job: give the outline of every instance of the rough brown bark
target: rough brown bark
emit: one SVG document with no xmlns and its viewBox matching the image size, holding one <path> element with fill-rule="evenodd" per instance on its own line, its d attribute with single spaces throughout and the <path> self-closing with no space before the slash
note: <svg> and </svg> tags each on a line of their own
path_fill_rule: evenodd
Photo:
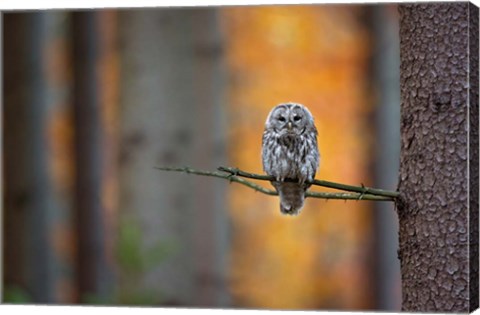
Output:
<svg viewBox="0 0 480 315">
<path fill-rule="evenodd" d="M 401 198 L 397 205 L 400 226 L 399 237 L 400 248 L 398 254 L 401 264 L 403 300 L 402 309 L 408 311 L 468 312 L 471 308 L 471 303 L 478 300 L 478 293 L 470 292 L 469 283 L 473 275 L 469 262 L 469 154 L 467 145 L 469 140 L 469 109 L 474 103 L 469 103 L 469 68 L 477 56 L 469 56 L 469 35 L 479 30 L 470 28 L 469 13 L 478 15 L 478 11 L 469 10 L 469 3 L 455 3 L 404 4 L 399 6 L 400 16 L 401 76 L 401 147 L 399 188 Z"/>
<path fill-rule="evenodd" d="M 479 72 L 479 9 L 472 4 L 469 4 L 469 21 L 471 31 L 469 35 L 469 47 L 470 75 L 469 80 L 470 86 L 469 103 L 470 101 L 469 114 L 470 118 L 469 153 L 469 173 L 470 195 L 469 214 L 470 240 L 469 244 L 470 248 L 470 265 L 472 269 L 470 276 L 470 310 L 471 312 L 479 307 L 479 224 L 479 156 L 478 154 L 479 142 Z"/>
</svg>

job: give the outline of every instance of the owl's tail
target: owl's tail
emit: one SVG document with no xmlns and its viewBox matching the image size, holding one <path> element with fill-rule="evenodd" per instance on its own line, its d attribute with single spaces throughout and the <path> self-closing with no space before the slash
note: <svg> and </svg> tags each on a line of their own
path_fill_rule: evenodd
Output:
<svg viewBox="0 0 480 315">
<path fill-rule="evenodd" d="M 296 183 L 289 183 L 285 182 L 281 183 L 275 182 L 273 183 L 279 194 L 280 200 L 280 210 L 282 214 L 294 215 L 298 215 L 303 207 L 305 196 L 306 186 Z"/>
</svg>

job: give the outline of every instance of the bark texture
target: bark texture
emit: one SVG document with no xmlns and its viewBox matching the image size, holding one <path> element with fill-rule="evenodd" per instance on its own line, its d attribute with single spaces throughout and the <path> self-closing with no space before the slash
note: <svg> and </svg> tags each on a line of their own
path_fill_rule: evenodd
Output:
<svg viewBox="0 0 480 315">
<path fill-rule="evenodd" d="M 469 153 L 468 149 L 469 133 L 469 99 L 469 69 L 474 59 L 478 60 L 478 54 L 469 57 L 469 35 L 479 30 L 470 28 L 470 14 L 471 7 L 466 3 L 437 3 L 400 5 L 401 93 L 401 147 L 399 188 L 401 198 L 397 205 L 400 226 L 398 255 L 401 263 L 403 310 L 414 311 L 468 312 L 474 300 L 478 301 L 478 295 L 470 291 L 469 282 L 472 275 L 469 262 L 469 241 Z"/>
<path fill-rule="evenodd" d="M 469 109 L 470 123 L 469 146 L 469 157 L 470 161 L 469 168 L 470 192 L 469 224 L 470 230 L 470 265 L 472 269 L 470 276 L 470 310 L 471 312 L 479 307 L 479 237 L 479 156 L 478 154 L 479 142 L 479 72 L 479 10 L 475 5 L 469 3 L 469 21 L 470 25 L 469 42 L 470 73 L 469 82 L 470 83 L 469 100 L 470 104 Z"/>
</svg>

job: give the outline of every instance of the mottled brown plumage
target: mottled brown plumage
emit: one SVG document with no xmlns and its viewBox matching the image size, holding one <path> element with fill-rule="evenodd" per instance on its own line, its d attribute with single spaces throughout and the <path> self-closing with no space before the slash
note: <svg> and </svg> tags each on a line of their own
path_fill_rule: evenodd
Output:
<svg viewBox="0 0 480 315">
<path fill-rule="evenodd" d="M 317 131 L 315 127 L 313 117 L 306 107 L 300 104 L 294 103 L 285 103 L 278 105 L 272 109 L 267 118 L 262 140 L 262 158 L 264 171 L 269 175 L 273 176 L 277 179 L 271 183 L 276 189 L 280 197 L 280 209 L 283 214 L 287 214 L 294 215 L 298 214 L 303 206 L 306 190 L 310 187 L 305 182 L 313 180 L 319 164 L 320 157 L 317 144 Z M 287 178 L 295 180 L 297 182 L 284 182 Z"/>
</svg>

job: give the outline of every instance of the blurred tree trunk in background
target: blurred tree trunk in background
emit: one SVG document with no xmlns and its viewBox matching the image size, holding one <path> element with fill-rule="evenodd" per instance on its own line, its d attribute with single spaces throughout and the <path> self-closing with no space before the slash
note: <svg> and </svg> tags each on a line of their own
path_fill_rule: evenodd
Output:
<svg viewBox="0 0 480 315">
<path fill-rule="evenodd" d="M 373 186 L 394 191 L 397 186 L 400 148 L 400 109 L 399 74 L 399 50 L 398 15 L 396 5 L 373 5 L 369 7 L 367 18 L 371 24 L 374 41 L 372 60 L 372 86 L 377 88 L 372 92 L 376 97 L 376 109 L 374 113 L 375 138 L 374 157 L 372 165 L 374 176 Z M 376 284 L 375 293 L 376 308 L 385 311 L 399 311 L 401 304 L 401 287 L 399 262 L 397 257 L 398 239 L 398 220 L 392 203 L 377 202 L 373 204 L 375 209 L 374 222 L 375 261 L 372 265 L 372 275 Z"/>
<path fill-rule="evenodd" d="M 226 141 L 228 130 L 226 123 L 226 105 L 224 97 L 225 81 L 226 77 L 224 66 L 224 46 L 221 36 L 218 9 L 200 9 L 192 12 L 194 66 L 194 112 L 195 116 L 193 145 L 195 154 L 195 158 L 191 163 L 203 168 L 212 170 L 227 163 L 226 150 Z M 195 249 L 194 256 L 197 263 L 195 270 L 195 298 L 193 302 L 201 306 L 230 306 L 227 283 L 228 263 L 228 254 L 230 247 L 228 213 L 226 202 L 228 187 L 223 182 L 204 177 L 198 177 L 193 180 L 195 194 L 192 199 L 198 207 L 194 213 L 193 219 L 195 230 L 193 241 Z"/>
<path fill-rule="evenodd" d="M 4 15 L 4 73 L 3 90 L 5 94 L 4 103 L 4 197 L 4 268 L 5 297 L 7 301 L 18 302 L 50 303 L 55 302 L 72 303 L 74 294 L 74 271 L 70 263 L 73 258 L 73 248 L 70 243 L 71 237 L 70 212 L 64 210 L 70 206 L 72 195 L 70 182 L 72 165 L 69 160 L 72 154 L 68 151 L 70 128 L 68 96 L 69 86 L 65 79 L 65 65 L 68 59 L 66 40 L 66 31 L 63 27 L 66 13 L 31 13 L 8 13 Z"/>
<path fill-rule="evenodd" d="M 111 253 L 111 225 L 105 225 L 105 193 L 105 171 L 111 171 L 110 164 L 104 167 L 103 160 L 112 159 L 111 146 L 104 141 L 103 127 L 110 127 L 107 141 L 111 136 L 111 124 L 105 121 L 113 115 L 106 115 L 105 104 L 112 105 L 110 87 L 104 85 L 111 60 L 104 60 L 106 45 L 111 50 L 112 46 L 101 26 L 89 18 L 103 13 L 88 13 L 72 14 L 66 11 L 10 13 L 4 15 L 4 60 L 5 69 L 4 130 L 5 238 L 5 301 L 21 303 L 67 303 L 104 301 L 111 292 L 111 266 L 106 266 L 106 260 Z M 76 204 L 78 219 L 74 216 Z M 109 211 L 113 207 L 109 201 Z"/>
<path fill-rule="evenodd" d="M 74 110 L 76 171 L 75 184 L 75 204 L 77 235 L 77 273 L 78 291 L 80 302 L 93 302 L 97 300 L 103 301 L 109 296 L 112 271 L 107 262 L 106 235 L 107 231 L 106 226 L 105 210 L 102 201 L 102 190 L 104 159 L 104 131 L 102 118 L 100 72 L 99 62 L 103 46 L 101 42 L 100 15 L 99 11 L 84 11 L 72 13 L 73 59 L 73 100 Z"/>
<path fill-rule="evenodd" d="M 478 124 L 478 97 L 469 99 L 469 88 L 478 88 L 478 49 L 469 56 L 469 41 L 478 48 L 478 9 L 466 3 L 416 4 L 400 4 L 401 94 L 401 149 L 399 190 L 402 198 L 397 204 L 400 226 L 400 243 L 399 256 L 401 263 L 403 298 L 403 311 L 467 312 L 478 306 L 478 291 L 471 290 L 477 287 L 478 275 L 469 262 L 469 255 L 478 255 L 478 238 L 472 237 L 469 243 L 469 235 L 478 235 L 478 199 L 471 201 L 470 206 L 475 206 L 469 210 L 469 198 L 475 198 L 478 194 L 469 195 L 468 174 L 478 174 L 478 157 L 470 156 L 468 151 L 469 137 L 476 139 L 469 144 L 478 143 L 478 128 L 472 128 L 469 135 L 469 114 L 473 125 Z M 478 191 L 478 181 L 470 183 L 472 191 Z"/>
<path fill-rule="evenodd" d="M 227 217 L 224 182 L 155 171 L 154 165 L 189 165 L 200 168 L 213 169 L 225 161 L 225 129 L 223 125 L 222 96 L 223 74 L 221 68 L 221 44 L 216 9 L 197 9 L 130 10 L 119 13 L 119 34 L 121 63 L 120 112 L 120 218 L 118 254 L 125 259 L 120 259 L 122 296 L 131 296 L 123 303 L 160 303 L 170 305 L 217 306 L 227 305 L 225 278 L 227 238 Z M 139 252 L 127 259 L 126 252 L 134 248 Z"/>
</svg>

